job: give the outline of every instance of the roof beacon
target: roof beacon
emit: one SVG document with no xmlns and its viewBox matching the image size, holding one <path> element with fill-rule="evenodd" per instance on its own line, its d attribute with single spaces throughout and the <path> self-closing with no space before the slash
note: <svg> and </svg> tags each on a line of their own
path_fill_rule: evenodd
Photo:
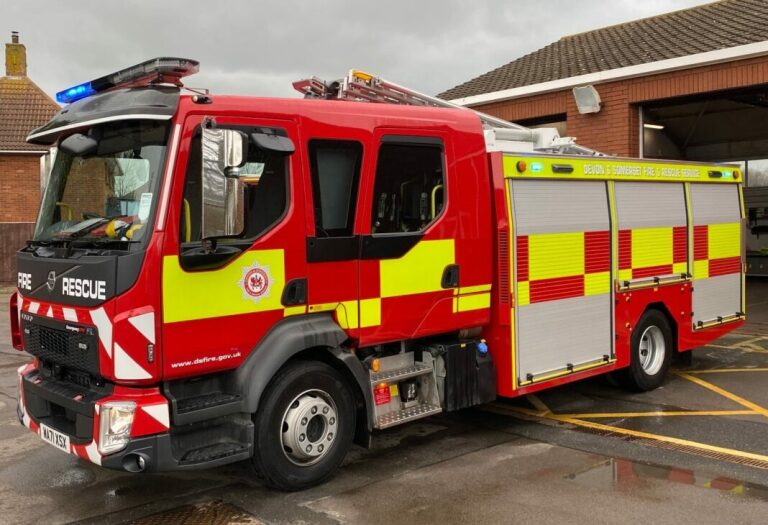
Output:
<svg viewBox="0 0 768 525">
<path fill-rule="evenodd" d="M 146 61 L 88 82 L 71 87 L 57 93 L 56 100 L 61 103 L 71 103 L 97 93 L 120 87 L 135 87 L 153 84 L 168 83 L 182 87 L 181 78 L 197 73 L 199 69 L 199 62 L 194 60 L 169 57 L 161 57 Z"/>
</svg>

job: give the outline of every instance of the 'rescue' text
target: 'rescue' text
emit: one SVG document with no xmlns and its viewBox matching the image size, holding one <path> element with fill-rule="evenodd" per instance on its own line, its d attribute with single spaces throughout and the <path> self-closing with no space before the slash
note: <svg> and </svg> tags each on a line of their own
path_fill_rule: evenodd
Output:
<svg viewBox="0 0 768 525">
<path fill-rule="evenodd" d="M 86 279 L 63 277 L 61 293 L 68 296 L 74 297 L 95 299 L 106 300 L 106 281 L 97 281 Z"/>
</svg>

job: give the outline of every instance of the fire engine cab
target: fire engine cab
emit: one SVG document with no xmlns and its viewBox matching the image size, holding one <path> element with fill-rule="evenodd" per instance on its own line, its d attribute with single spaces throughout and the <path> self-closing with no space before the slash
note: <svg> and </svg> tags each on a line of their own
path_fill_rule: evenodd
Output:
<svg viewBox="0 0 768 525">
<path fill-rule="evenodd" d="M 698 347 L 741 325 L 745 317 L 742 179 L 738 167 L 613 158 L 584 148 L 550 130 L 533 130 L 447 103 L 358 71 L 333 84 L 313 78 L 294 84 L 305 98 L 285 99 L 221 96 L 183 89 L 181 78 L 198 71 L 197 61 L 161 57 L 66 90 L 57 96 L 66 105 L 50 122 L 29 134 L 28 141 L 56 148 L 33 238 L 18 253 L 18 291 L 10 298 L 13 346 L 34 356 L 19 372 L 19 420 L 51 445 L 104 467 L 132 472 L 186 470 L 250 459 L 271 486 L 299 490 L 329 479 L 354 443 L 368 445 L 372 432 L 431 415 L 521 395 L 608 372 L 633 390 L 650 390 L 662 384 L 674 354 Z"/>
</svg>

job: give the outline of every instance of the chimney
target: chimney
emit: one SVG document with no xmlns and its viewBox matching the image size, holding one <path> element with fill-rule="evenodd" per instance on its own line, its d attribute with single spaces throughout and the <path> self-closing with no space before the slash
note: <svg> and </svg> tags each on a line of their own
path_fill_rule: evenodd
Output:
<svg viewBox="0 0 768 525">
<path fill-rule="evenodd" d="M 6 76 L 17 77 L 22 77 L 27 75 L 26 49 L 24 45 L 19 43 L 19 35 L 17 31 L 12 31 L 11 38 L 11 43 L 6 43 L 6 53 L 5 57 L 6 69 Z"/>
</svg>

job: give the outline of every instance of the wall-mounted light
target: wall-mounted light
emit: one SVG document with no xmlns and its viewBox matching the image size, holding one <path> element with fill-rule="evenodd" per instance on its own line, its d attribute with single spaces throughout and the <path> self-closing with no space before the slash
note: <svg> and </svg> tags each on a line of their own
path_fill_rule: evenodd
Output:
<svg viewBox="0 0 768 525">
<path fill-rule="evenodd" d="M 601 108 L 601 97 L 593 85 L 587 85 L 589 86 L 574 87 L 572 91 L 576 102 L 577 108 L 580 114 L 598 113 Z"/>
<path fill-rule="evenodd" d="M 643 126 L 648 129 L 661 130 L 665 128 L 665 126 L 664 125 L 656 124 L 644 123 Z"/>
</svg>

